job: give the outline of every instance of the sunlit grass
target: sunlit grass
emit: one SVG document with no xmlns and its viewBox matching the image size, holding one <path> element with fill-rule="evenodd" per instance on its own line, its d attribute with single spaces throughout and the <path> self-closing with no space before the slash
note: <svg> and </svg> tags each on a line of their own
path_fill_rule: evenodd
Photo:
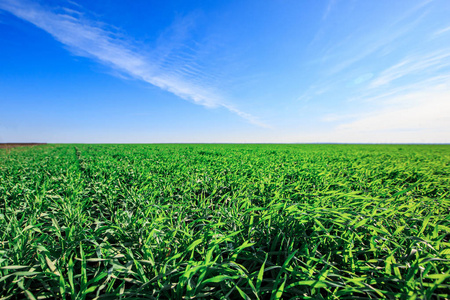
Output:
<svg viewBox="0 0 450 300">
<path fill-rule="evenodd" d="M 186 299 L 192 298 L 245 299 L 305 299 L 450 298 L 450 256 L 450 146 L 364 145 L 47 145 L 28 148 L 0 150 L 0 298 L 64 298 L 68 299 L 115 298 Z"/>
</svg>

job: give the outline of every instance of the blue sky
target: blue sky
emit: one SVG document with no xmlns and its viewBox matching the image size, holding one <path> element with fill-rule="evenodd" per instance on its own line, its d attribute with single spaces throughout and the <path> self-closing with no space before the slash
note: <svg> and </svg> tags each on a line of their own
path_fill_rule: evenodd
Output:
<svg viewBox="0 0 450 300">
<path fill-rule="evenodd" d="M 315 142 L 370 143 L 450 143 L 450 0 L 424 1 L 312 1 L 285 0 L 261 1 L 155 1 L 86 1 L 66 0 L 56 1 L 0 0 L 0 142 L 75 142 L 98 143 L 213 142 L 270 142 L 293 143 Z"/>
</svg>

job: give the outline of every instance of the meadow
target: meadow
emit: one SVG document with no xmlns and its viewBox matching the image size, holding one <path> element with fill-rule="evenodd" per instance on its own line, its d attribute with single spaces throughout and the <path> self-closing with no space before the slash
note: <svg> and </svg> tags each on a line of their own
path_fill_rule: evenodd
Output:
<svg viewBox="0 0 450 300">
<path fill-rule="evenodd" d="M 156 145 L 53 145 L 0 149 L 0 299 L 119 299 L 450 299 L 450 145 L 232 145 L 176 144 Z"/>
</svg>

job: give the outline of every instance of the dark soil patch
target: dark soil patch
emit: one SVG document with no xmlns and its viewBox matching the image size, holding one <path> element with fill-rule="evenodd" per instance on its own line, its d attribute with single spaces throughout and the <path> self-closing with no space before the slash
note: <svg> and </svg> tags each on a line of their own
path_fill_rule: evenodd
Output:
<svg viewBox="0 0 450 300">
<path fill-rule="evenodd" d="M 17 147 L 32 146 L 43 145 L 47 143 L 0 143 L 0 149 L 7 149 Z"/>
</svg>

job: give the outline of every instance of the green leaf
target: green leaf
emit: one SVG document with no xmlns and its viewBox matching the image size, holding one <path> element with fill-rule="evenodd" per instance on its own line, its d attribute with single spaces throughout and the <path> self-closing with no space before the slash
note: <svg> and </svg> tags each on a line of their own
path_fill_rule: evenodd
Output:
<svg viewBox="0 0 450 300">
<path fill-rule="evenodd" d="M 268 258 L 268 253 L 266 253 L 266 256 L 264 261 L 258 273 L 256 284 L 256 290 L 259 291 L 260 291 L 261 286 L 263 278 L 265 265 Z"/>
<path fill-rule="evenodd" d="M 287 275 L 285 275 L 283 281 L 277 290 L 272 292 L 271 300 L 276 300 L 281 299 L 281 297 L 284 291 L 285 284 L 287 280 Z"/>
<path fill-rule="evenodd" d="M 237 279 L 241 276 L 235 276 L 223 275 L 219 275 L 205 280 L 202 283 L 202 284 L 215 283 L 221 282 L 227 280 L 232 280 Z"/>
<path fill-rule="evenodd" d="M 13 265 L 10 266 L 0 267 L 0 269 L 5 270 L 9 270 L 20 269 L 29 268 L 29 266 Z"/>
</svg>

